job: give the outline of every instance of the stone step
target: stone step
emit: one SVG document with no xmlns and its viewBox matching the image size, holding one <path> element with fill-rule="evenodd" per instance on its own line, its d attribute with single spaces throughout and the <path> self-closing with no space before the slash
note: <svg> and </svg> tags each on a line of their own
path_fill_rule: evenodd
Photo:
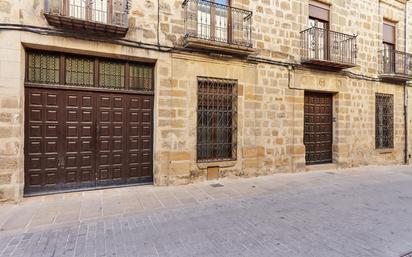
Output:
<svg viewBox="0 0 412 257">
<path fill-rule="evenodd" d="M 330 163 L 326 164 L 322 164 L 312 165 L 307 165 L 306 167 L 306 171 L 321 171 L 330 170 L 334 170 L 338 169 L 338 165 L 334 163 Z"/>
</svg>

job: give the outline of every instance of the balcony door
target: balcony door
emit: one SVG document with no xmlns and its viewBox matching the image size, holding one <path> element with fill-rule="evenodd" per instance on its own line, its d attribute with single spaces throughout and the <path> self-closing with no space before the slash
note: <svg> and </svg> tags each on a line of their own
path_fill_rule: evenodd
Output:
<svg viewBox="0 0 412 257">
<path fill-rule="evenodd" d="M 95 22 L 108 23 L 108 18 L 109 8 L 108 2 L 112 0 L 65 0 L 66 4 L 66 10 L 68 10 L 68 15 L 76 18 L 86 20 L 90 20 Z"/>
<path fill-rule="evenodd" d="M 76 18 L 86 20 L 88 17 L 88 1 L 86 0 L 68 0 L 70 1 L 66 1 L 66 5 L 68 8 L 68 15 Z"/>
<path fill-rule="evenodd" d="M 382 59 L 383 57 L 383 65 L 384 73 L 396 73 L 396 63 L 395 59 L 396 55 L 396 24 L 392 22 L 388 21 L 385 20 L 383 24 L 383 50 L 384 48 Z"/>
<path fill-rule="evenodd" d="M 327 54 L 328 44 L 328 22 L 320 20 L 310 17 L 309 22 L 309 26 L 315 28 L 309 36 L 310 37 L 309 42 L 311 44 L 309 48 L 310 50 L 310 57 L 315 59 L 322 60 L 327 60 L 328 52 Z"/>
<path fill-rule="evenodd" d="M 94 0 L 91 6 L 92 18 L 93 21 L 98 22 L 104 23 L 108 23 L 108 0 Z"/>
<path fill-rule="evenodd" d="M 329 40 L 328 36 L 329 24 L 329 6 L 325 4 L 313 1 L 311 1 L 309 7 L 309 27 L 314 28 L 309 35 L 309 57 L 313 59 L 324 60 L 328 60 L 329 52 Z"/>
<path fill-rule="evenodd" d="M 198 15 L 197 13 L 198 20 L 198 26 L 197 30 L 198 37 L 203 39 L 227 43 L 228 41 L 229 30 L 230 12 L 230 0 L 212 0 L 211 2 L 205 1 L 198 1 Z"/>
</svg>

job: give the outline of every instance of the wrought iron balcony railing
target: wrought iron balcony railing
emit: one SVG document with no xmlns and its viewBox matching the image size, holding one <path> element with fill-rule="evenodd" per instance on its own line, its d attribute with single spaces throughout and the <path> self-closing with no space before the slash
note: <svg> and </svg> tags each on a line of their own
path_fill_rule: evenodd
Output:
<svg viewBox="0 0 412 257">
<path fill-rule="evenodd" d="M 405 81 L 412 80 L 412 54 L 394 50 L 395 49 L 387 49 L 379 51 L 379 56 L 380 76 L 383 78 L 390 79 L 401 80 Z"/>
<path fill-rule="evenodd" d="M 128 27 L 128 20 L 129 0 L 46 0 L 46 7 L 45 16 L 49 24 L 58 27 L 62 27 L 75 30 L 75 31 L 80 32 L 86 30 L 89 32 L 94 32 L 104 34 L 115 34 L 123 36 L 127 33 Z"/>
<path fill-rule="evenodd" d="M 185 38 L 186 44 L 191 40 L 197 40 L 208 41 L 212 43 L 231 45 L 237 47 L 251 48 L 252 46 L 251 34 L 252 18 L 253 12 L 205 0 L 185 0 L 182 5 L 184 9 Z"/>
<path fill-rule="evenodd" d="M 325 29 L 314 27 L 312 27 L 301 32 L 301 59 L 302 63 L 309 64 L 337 69 L 344 69 L 356 66 L 357 48 L 356 41 L 357 35 L 350 35 Z"/>
</svg>

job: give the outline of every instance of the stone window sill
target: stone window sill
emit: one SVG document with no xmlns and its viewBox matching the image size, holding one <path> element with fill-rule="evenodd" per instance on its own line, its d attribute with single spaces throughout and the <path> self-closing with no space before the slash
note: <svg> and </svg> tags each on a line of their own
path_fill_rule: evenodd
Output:
<svg viewBox="0 0 412 257">
<path fill-rule="evenodd" d="M 376 152 L 379 154 L 392 154 L 394 151 L 394 149 L 388 148 L 386 149 L 376 149 Z"/>
<path fill-rule="evenodd" d="M 220 161 L 202 162 L 198 162 L 197 165 L 199 169 L 206 169 L 209 167 L 213 166 L 217 166 L 220 168 L 232 167 L 236 165 L 237 164 L 237 160 L 230 160 L 228 161 Z"/>
</svg>

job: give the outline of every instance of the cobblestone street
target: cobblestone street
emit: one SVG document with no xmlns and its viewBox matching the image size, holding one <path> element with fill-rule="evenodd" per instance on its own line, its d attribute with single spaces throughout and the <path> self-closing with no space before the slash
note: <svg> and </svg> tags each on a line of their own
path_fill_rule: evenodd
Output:
<svg viewBox="0 0 412 257">
<path fill-rule="evenodd" d="M 26 257 L 51 256 L 226 256 L 341 257 L 366 256 L 397 257 L 412 251 L 412 169 L 406 166 L 371 167 L 293 174 L 282 174 L 256 178 L 214 181 L 175 187 L 163 187 L 143 186 L 28 198 L 18 205 L 0 204 L 0 256 Z"/>
</svg>

